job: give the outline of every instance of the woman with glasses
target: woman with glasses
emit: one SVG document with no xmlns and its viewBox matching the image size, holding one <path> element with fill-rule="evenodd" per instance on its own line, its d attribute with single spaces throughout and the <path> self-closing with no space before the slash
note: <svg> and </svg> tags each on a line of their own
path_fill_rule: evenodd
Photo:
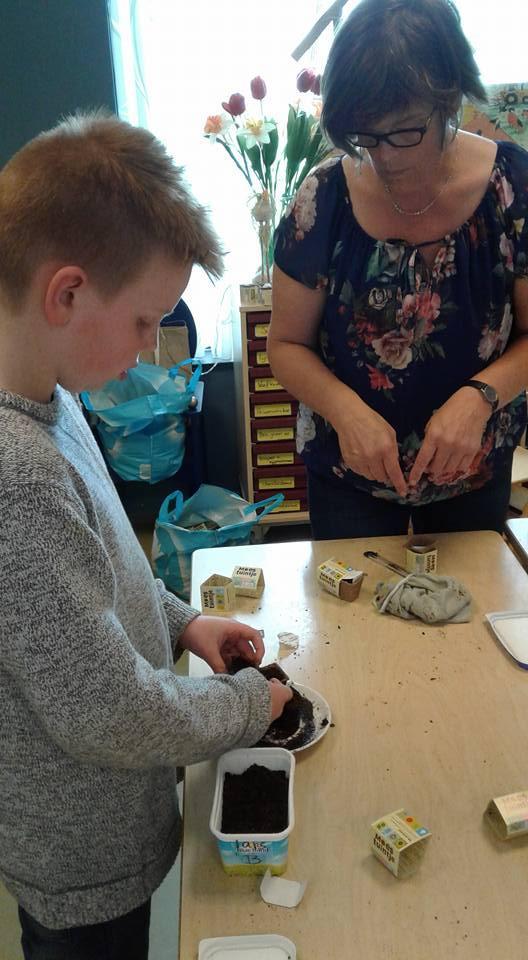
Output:
<svg viewBox="0 0 528 960">
<path fill-rule="evenodd" d="M 275 376 L 300 402 L 296 445 L 307 463 L 311 522 L 315 539 L 405 533 L 411 517 L 415 532 L 488 528 L 502 530 L 509 500 L 512 456 L 525 427 L 528 373 L 528 154 L 512 142 L 497 143 L 458 130 L 457 119 L 463 98 L 486 100 L 476 64 L 451 0 L 361 0 L 335 37 L 324 75 L 322 125 L 339 153 L 307 177 L 276 233 L 272 321 L 267 347 Z"/>
</svg>

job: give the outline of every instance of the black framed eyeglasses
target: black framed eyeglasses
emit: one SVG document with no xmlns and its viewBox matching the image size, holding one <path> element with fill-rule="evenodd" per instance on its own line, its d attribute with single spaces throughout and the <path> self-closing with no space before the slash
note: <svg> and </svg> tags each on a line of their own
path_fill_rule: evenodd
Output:
<svg viewBox="0 0 528 960">
<path fill-rule="evenodd" d="M 349 134 L 345 137 L 345 141 L 348 147 L 352 150 L 361 147 L 372 149 L 377 147 L 382 141 L 387 143 L 394 148 L 407 148 L 415 146 L 421 143 L 429 127 L 434 112 L 434 108 L 431 113 L 426 119 L 423 126 L 394 130 L 387 133 L 375 133 L 358 132 Z"/>
</svg>

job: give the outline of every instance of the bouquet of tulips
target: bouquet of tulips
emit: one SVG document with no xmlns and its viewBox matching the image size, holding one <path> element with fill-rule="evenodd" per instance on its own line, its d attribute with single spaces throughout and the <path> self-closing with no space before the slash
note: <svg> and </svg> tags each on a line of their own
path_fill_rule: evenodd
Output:
<svg viewBox="0 0 528 960">
<path fill-rule="evenodd" d="M 253 211 L 256 220 L 265 212 L 272 215 L 270 219 L 274 223 L 276 208 L 276 198 L 280 195 L 283 206 L 290 200 L 312 168 L 326 156 L 331 148 L 321 131 L 319 123 L 320 107 L 320 77 L 306 67 L 297 75 L 297 90 L 302 94 L 313 93 L 312 110 L 307 111 L 300 101 L 289 107 L 283 146 L 279 150 L 279 127 L 274 119 L 265 115 L 263 104 L 267 91 L 266 84 L 259 75 L 250 81 L 251 97 L 261 105 L 257 115 L 246 110 L 246 98 L 240 93 L 233 93 L 227 101 L 222 102 L 223 112 L 208 117 L 204 129 L 205 136 L 213 143 L 219 143 L 229 155 L 246 180 L 258 201 Z"/>
</svg>

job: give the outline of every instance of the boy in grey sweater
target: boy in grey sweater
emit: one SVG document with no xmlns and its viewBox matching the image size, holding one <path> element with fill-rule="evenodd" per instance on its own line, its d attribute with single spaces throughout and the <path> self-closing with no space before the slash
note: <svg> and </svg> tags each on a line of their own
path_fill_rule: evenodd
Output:
<svg viewBox="0 0 528 960">
<path fill-rule="evenodd" d="M 24 955 L 31 960 L 147 960 L 150 897 L 177 857 L 181 828 L 175 788 L 175 769 L 257 741 L 292 694 L 280 684 L 266 681 L 255 669 L 229 676 L 224 672 L 233 655 L 258 665 L 264 652 L 259 632 L 234 621 L 201 616 L 154 580 L 74 395 L 126 373 L 141 351 L 155 345 L 160 319 L 178 302 L 196 262 L 214 277 L 221 272 L 221 250 L 203 209 L 193 199 L 161 144 L 150 134 L 105 114 L 70 118 L 19 151 L 0 173 L 0 877 L 19 902 Z M 203 681 L 177 677 L 170 667 L 185 648 L 204 658 L 216 674 Z"/>
</svg>

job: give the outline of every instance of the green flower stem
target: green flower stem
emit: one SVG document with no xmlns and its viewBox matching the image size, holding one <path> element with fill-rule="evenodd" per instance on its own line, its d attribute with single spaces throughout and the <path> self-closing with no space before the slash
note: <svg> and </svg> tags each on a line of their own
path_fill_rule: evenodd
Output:
<svg viewBox="0 0 528 960">
<path fill-rule="evenodd" d="M 238 161 L 235 155 L 228 144 L 224 139 L 217 138 L 217 142 L 221 144 L 228 153 L 251 187 L 253 186 L 249 172 L 247 168 L 247 164 L 244 156 L 243 158 L 246 169 L 244 169 Z"/>
<path fill-rule="evenodd" d="M 243 160 L 247 175 L 248 180 L 252 185 L 251 176 L 249 170 L 246 153 L 241 147 L 237 137 L 237 144 L 238 148 Z"/>
</svg>

